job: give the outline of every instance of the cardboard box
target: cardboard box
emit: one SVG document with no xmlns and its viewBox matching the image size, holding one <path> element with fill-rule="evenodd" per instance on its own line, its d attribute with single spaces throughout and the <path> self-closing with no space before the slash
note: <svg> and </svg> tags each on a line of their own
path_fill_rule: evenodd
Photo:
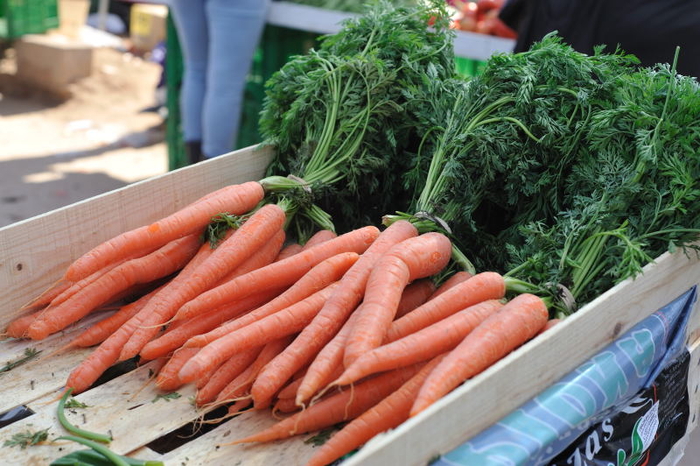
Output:
<svg viewBox="0 0 700 466">
<path fill-rule="evenodd" d="M 425 465 L 436 453 L 447 452 L 506 415 L 562 377 L 646 317 L 700 281 L 700 259 L 680 253 L 664 255 L 645 268 L 645 275 L 621 283 L 546 333 L 523 346 L 396 429 L 376 437 L 345 462 L 345 466 Z M 15 318 L 21 306 L 57 280 L 70 262 L 95 245 L 125 231 L 149 223 L 222 186 L 260 178 L 271 156 L 271 149 L 248 148 L 145 181 L 0 229 L 0 327 Z M 249 412 L 229 420 L 203 436 L 185 440 L 185 445 L 161 455 L 145 445 L 199 417 L 187 398 L 195 393 L 190 385 L 178 390 L 182 398 L 152 403 L 158 393 L 148 381 L 148 364 L 76 397 L 90 406 L 82 428 L 99 432 L 111 430 L 115 438 L 109 448 L 118 453 L 163 460 L 165 464 L 212 465 L 303 465 L 315 449 L 304 441 L 313 434 L 263 445 L 215 447 L 219 443 L 238 438 L 275 422 L 269 411 Z M 20 431 L 50 428 L 52 436 L 60 432 L 55 415 L 55 398 L 70 372 L 89 350 L 75 350 L 27 364 L 2 375 L 3 395 L 0 399 L 0 414 L 22 404 L 35 411 L 35 415 L 0 429 L 0 443 Z M 65 444 L 62 451 L 50 444 L 23 449 L 0 448 L 0 464 L 44 464 L 81 446 Z M 0 361 L 12 360 L 31 347 L 50 353 L 87 324 L 83 324 L 39 342 L 16 340 L 0 341 Z M 687 342 L 691 352 L 689 391 L 692 398 L 691 413 L 697 413 L 700 316 L 697 307 L 689 323 Z M 688 433 L 698 424 L 697 416 L 693 416 Z"/>
<path fill-rule="evenodd" d="M 57 95 L 65 97 L 69 95 L 69 85 L 91 75 L 93 60 L 93 49 L 88 45 L 68 38 L 62 35 L 50 34 L 48 35 L 25 35 L 15 43 L 17 62 L 17 78 L 30 82 L 40 88 Z"/>
<path fill-rule="evenodd" d="M 168 9 L 166 5 L 140 4 L 137 3 L 132 6 L 130 16 L 130 35 L 133 45 L 136 50 L 144 53 L 152 50 L 160 42 L 165 40 L 166 36 L 166 22 L 168 14 Z"/>
</svg>

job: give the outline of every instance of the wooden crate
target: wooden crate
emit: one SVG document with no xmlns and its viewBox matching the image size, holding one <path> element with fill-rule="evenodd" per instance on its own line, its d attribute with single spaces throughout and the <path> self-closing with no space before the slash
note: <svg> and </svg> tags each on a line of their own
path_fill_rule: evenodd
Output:
<svg viewBox="0 0 700 466">
<path fill-rule="evenodd" d="M 378 436 L 344 463 L 349 466 L 423 465 L 438 453 L 449 451 L 518 407 L 586 360 L 628 329 L 700 281 L 700 259 L 679 253 L 664 255 L 645 269 L 645 275 L 617 286 L 550 331 L 522 347 L 395 430 Z M 208 192 L 228 184 L 260 178 L 270 158 L 271 150 L 249 148 L 142 182 L 0 229 L 0 326 L 4 327 L 16 314 L 19 307 L 58 278 L 68 264 L 86 250 L 116 234 L 160 218 Z M 159 393 L 148 383 L 148 364 L 77 396 L 91 408 L 68 416 L 88 430 L 113 432 L 112 449 L 121 454 L 163 460 L 166 465 L 301 465 L 312 454 L 315 446 L 305 442 L 311 435 L 265 445 L 215 447 L 220 443 L 249 434 L 275 422 L 269 412 L 245 413 L 163 455 L 146 446 L 152 442 L 201 416 L 190 403 L 193 387 L 183 387 L 180 399 L 153 401 Z M 0 414 L 23 404 L 36 414 L 0 429 L 0 444 L 18 432 L 50 428 L 50 438 L 64 433 L 55 418 L 56 397 L 70 371 L 89 350 L 73 350 L 55 356 L 40 358 L 0 376 Z M 0 447 L 0 463 L 43 465 L 82 446 L 67 443 L 62 445 L 40 445 L 25 449 Z M 50 353 L 83 327 L 85 322 L 40 342 L 8 340 L 0 341 L 0 363 L 17 358 L 30 346 Z M 700 314 L 696 309 L 690 321 L 687 340 L 692 356 L 688 390 L 692 397 L 691 413 L 698 413 Z M 691 415 L 690 431 L 699 421 Z"/>
</svg>

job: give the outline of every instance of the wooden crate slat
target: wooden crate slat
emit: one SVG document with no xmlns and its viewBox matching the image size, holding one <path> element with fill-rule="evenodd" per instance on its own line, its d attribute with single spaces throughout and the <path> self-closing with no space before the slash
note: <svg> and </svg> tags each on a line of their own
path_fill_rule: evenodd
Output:
<svg viewBox="0 0 700 466">
<path fill-rule="evenodd" d="M 148 383 L 150 363 L 136 369 L 75 397 L 79 401 L 89 405 L 86 409 L 65 410 L 69 421 L 87 430 L 104 433 L 111 432 L 114 438 L 108 448 L 120 454 L 126 454 L 133 451 L 197 418 L 199 414 L 192 405 L 190 399 L 195 393 L 194 387 L 187 386 L 178 391 L 182 397 L 175 399 L 156 399 L 161 393 L 153 383 Z M 56 395 L 29 405 L 35 413 L 0 430 L 0 445 L 16 433 L 30 429 L 34 431 L 50 427 L 49 439 L 68 433 L 59 424 L 56 416 L 57 402 Z M 60 452 L 56 445 L 38 445 L 29 449 L 36 457 L 37 464 L 45 464 L 69 452 L 83 447 L 69 443 Z M 1 448 L 0 453 L 0 464 L 22 464 L 21 459 L 26 452 L 16 448 Z"/>
<path fill-rule="evenodd" d="M 233 465 L 258 466 L 281 465 L 292 466 L 305 464 L 314 452 L 314 445 L 304 442 L 315 434 L 302 435 L 290 439 L 262 444 L 233 445 L 217 446 L 254 433 L 268 427 L 276 422 L 268 410 L 262 411 L 247 411 L 193 441 L 166 454 L 162 458 L 166 465 L 176 465 L 185 464 L 189 466 Z"/>
<path fill-rule="evenodd" d="M 55 392 L 63 387 L 70 373 L 89 353 L 91 349 L 76 348 L 57 355 L 49 356 L 51 352 L 67 344 L 74 337 L 90 325 L 107 316 L 106 312 L 100 312 L 89 316 L 65 330 L 40 341 L 24 340 L 7 340 L 0 343 L 0 364 L 10 361 L 14 361 L 23 356 L 25 349 L 31 348 L 42 352 L 37 357 L 5 373 L 0 373 L 0 386 L 2 386 L 2 396 L 0 396 L 0 414 L 18 406 L 25 405 L 47 394 Z"/>
</svg>

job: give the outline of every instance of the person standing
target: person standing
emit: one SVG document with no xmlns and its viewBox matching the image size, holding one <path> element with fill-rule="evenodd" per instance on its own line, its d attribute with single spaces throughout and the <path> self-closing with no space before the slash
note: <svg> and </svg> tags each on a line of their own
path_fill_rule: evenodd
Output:
<svg viewBox="0 0 700 466">
<path fill-rule="evenodd" d="M 168 0 L 182 50 L 184 69 L 180 98 L 182 129 L 187 157 L 190 164 L 221 155 L 232 150 L 236 140 L 242 112 L 242 104 L 247 75 L 251 67 L 252 61 L 265 24 L 269 0 Z"/>
<path fill-rule="evenodd" d="M 676 47 L 680 47 L 677 71 L 681 74 L 700 78 L 700 0 L 507 0 L 499 14 L 499 18 L 518 33 L 514 51 L 519 52 L 526 50 L 535 42 L 540 40 L 548 33 L 554 31 L 576 50 L 591 55 L 596 45 L 606 45 L 606 52 L 613 52 L 618 46 L 624 51 L 635 55 L 643 66 L 651 66 L 658 63 L 673 63 Z"/>
</svg>

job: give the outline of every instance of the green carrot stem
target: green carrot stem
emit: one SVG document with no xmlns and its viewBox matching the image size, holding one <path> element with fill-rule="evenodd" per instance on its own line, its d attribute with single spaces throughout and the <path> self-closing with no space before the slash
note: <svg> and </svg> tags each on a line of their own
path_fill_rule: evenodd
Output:
<svg viewBox="0 0 700 466">
<path fill-rule="evenodd" d="M 65 404 L 73 389 L 69 387 L 64 393 L 59 402 L 57 409 L 57 415 L 60 423 L 65 429 L 74 434 L 89 439 L 104 443 L 109 443 L 112 439 L 111 435 L 96 433 L 82 429 L 70 423 L 65 416 Z"/>
<path fill-rule="evenodd" d="M 103 455 L 108 459 L 116 466 L 129 466 L 129 464 L 119 455 L 113 452 L 106 447 L 98 443 L 92 441 L 85 438 L 74 436 L 60 436 L 55 440 L 67 440 L 76 442 L 91 448 L 96 451 Z"/>
</svg>

